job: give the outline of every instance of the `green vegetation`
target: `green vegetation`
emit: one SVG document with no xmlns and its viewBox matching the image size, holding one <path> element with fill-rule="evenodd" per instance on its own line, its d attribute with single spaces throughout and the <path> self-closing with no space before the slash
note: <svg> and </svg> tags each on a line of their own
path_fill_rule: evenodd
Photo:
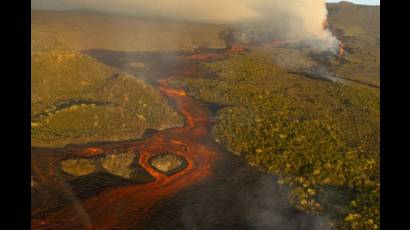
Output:
<svg viewBox="0 0 410 230">
<path fill-rule="evenodd" d="M 129 75 L 107 66 L 88 56 L 78 52 L 89 49 L 103 49 L 121 51 L 161 51 L 190 50 L 198 47 L 223 48 L 225 44 L 218 34 L 222 30 L 222 26 L 138 18 L 125 16 L 118 16 L 78 11 L 57 12 L 49 11 L 32 11 L 31 42 L 32 82 L 31 113 L 32 146 L 60 147 L 70 143 L 84 143 L 98 141 L 115 141 L 138 138 L 148 129 L 163 129 L 182 125 L 182 118 L 173 111 L 164 98 L 153 88 Z"/>
<path fill-rule="evenodd" d="M 229 105 L 218 112 L 218 121 L 212 129 L 211 135 L 215 140 L 224 144 L 232 151 L 242 155 L 253 165 L 266 172 L 271 172 L 281 177 L 280 182 L 290 186 L 289 199 L 300 209 L 329 213 L 338 221 L 342 229 L 377 229 L 379 225 L 379 98 L 379 90 L 355 83 L 337 84 L 327 81 L 315 80 L 292 74 L 272 64 L 270 56 L 255 53 L 203 65 L 219 74 L 219 79 L 187 79 L 182 82 L 190 94 L 204 101 Z"/>
<path fill-rule="evenodd" d="M 92 173 L 96 171 L 96 167 L 93 161 L 88 159 L 74 158 L 73 159 L 69 159 L 62 161 L 61 162 L 61 170 L 66 173 L 75 176 L 84 176 Z"/>
<path fill-rule="evenodd" d="M 137 154 L 131 149 L 120 149 L 107 154 L 102 156 L 91 158 L 71 158 L 61 161 L 60 164 L 61 170 L 66 174 L 76 177 L 82 177 L 87 176 L 91 174 L 101 173 L 101 172 L 124 178 L 125 179 L 139 181 L 141 177 L 145 177 L 149 174 L 138 165 L 139 154 Z"/>
<path fill-rule="evenodd" d="M 328 19 L 331 32 L 344 44 L 345 50 L 345 55 L 341 59 L 334 57 L 326 56 L 322 53 L 312 52 L 312 49 L 307 47 L 301 48 L 298 43 L 294 44 L 291 43 L 282 45 L 257 47 L 255 46 L 250 47 L 254 50 L 258 50 L 262 52 L 269 53 L 275 64 L 287 69 L 295 71 L 305 71 L 313 67 L 321 65 L 325 66 L 328 71 L 341 78 L 376 86 L 380 86 L 380 8 L 375 6 L 364 6 L 347 3 L 339 4 L 328 4 L 329 15 Z M 266 27 L 257 28 L 261 34 L 271 34 L 271 31 Z M 255 39 L 261 39 L 259 35 Z M 267 44 L 271 40 L 266 40 Z M 255 30 L 254 27 L 249 30 Z"/>
<path fill-rule="evenodd" d="M 37 36 L 33 36 L 31 62 L 32 73 L 31 78 L 31 132 L 32 146 L 40 146 L 57 147 L 72 143 L 83 143 L 99 141 L 115 141 L 140 138 L 147 129 L 163 129 L 182 125 L 182 119 L 167 103 L 165 99 L 152 87 L 130 75 L 120 72 L 99 62 L 95 59 L 63 47 L 60 42 L 47 42 L 47 40 L 56 41 L 50 37 L 46 40 L 36 40 Z"/>
<path fill-rule="evenodd" d="M 216 79 L 194 78 L 181 81 L 190 95 L 207 102 L 226 105 L 217 115 L 218 119 L 211 132 L 212 138 L 233 152 L 244 156 L 250 164 L 265 172 L 277 174 L 291 202 L 300 209 L 329 215 L 337 224 L 340 229 L 378 229 L 380 224 L 380 147 L 380 93 L 378 88 L 365 85 L 380 85 L 380 48 L 379 7 L 360 6 L 347 3 L 329 4 L 329 25 L 345 45 L 347 54 L 341 59 L 321 54 L 313 54 L 309 48 L 293 48 L 288 46 L 267 48 L 250 45 L 251 54 L 230 57 L 226 60 L 207 63 L 202 65 L 220 76 Z M 78 51 L 92 49 L 101 49 L 126 52 L 147 51 L 162 52 L 166 51 L 191 50 L 199 47 L 220 48 L 226 46 L 218 35 L 223 28 L 219 26 L 136 18 L 77 11 L 61 12 L 33 11 L 31 50 L 32 77 L 31 116 L 32 146 L 60 147 L 70 143 L 84 143 L 98 141 L 117 141 L 138 138 L 148 129 L 163 129 L 182 125 L 182 118 L 167 105 L 167 101 L 153 88 L 126 73 L 122 73 Z M 61 163 L 62 170 L 71 176 L 82 176 L 72 181 L 73 189 L 86 198 L 109 180 L 118 185 L 118 177 L 146 181 L 152 180 L 149 174 L 134 165 L 135 159 L 133 153 L 119 153 L 92 160 L 70 159 Z M 342 78 L 355 80 L 339 83 L 310 79 L 288 71 L 302 72 L 324 66 L 330 72 Z M 151 162 L 161 171 L 178 171 L 185 162 L 177 157 L 160 157 Z M 32 181 L 37 196 L 52 203 L 62 195 L 57 191 L 45 192 L 37 188 L 36 181 Z M 146 64 L 136 61 L 131 67 L 144 68 Z M 256 28 L 262 35 L 265 28 Z M 34 203 L 34 208 L 41 204 Z"/>
<path fill-rule="evenodd" d="M 101 166 L 108 172 L 109 172 L 114 175 L 129 179 L 131 178 L 134 171 L 132 166 L 134 162 L 134 161 L 138 161 L 138 156 L 136 160 L 136 156 L 132 151 L 128 151 L 124 153 L 114 154 L 109 154 L 104 156 L 101 160 Z"/>
<path fill-rule="evenodd" d="M 353 4 L 348 2 L 343 2 L 339 3 L 328 3 L 327 7 L 329 14 L 329 22 L 334 26 L 341 28 L 351 28 L 351 30 L 361 33 L 365 33 L 369 36 L 376 38 L 380 38 L 380 6 L 373 6 Z"/>
</svg>

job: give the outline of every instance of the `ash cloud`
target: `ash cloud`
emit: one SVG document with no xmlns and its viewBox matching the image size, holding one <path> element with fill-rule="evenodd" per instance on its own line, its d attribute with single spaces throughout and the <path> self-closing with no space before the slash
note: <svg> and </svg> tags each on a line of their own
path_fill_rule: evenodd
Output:
<svg viewBox="0 0 410 230">
<path fill-rule="evenodd" d="M 104 12 L 126 14 L 158 18 L 164 18 L 206 23 L 223 24 L 237 24 L 246 25 L 263 24 L 276 33 L 280 33 L 284 39 L 289 39 L 296 38 L 320 41 L 320 48 L 325 49 L 334 48 L 338 46 L 338 41 L 329 31 L 323 28 L 327 15 L 326 5 L 324 0 L 206 0 L 158 0 L 154 1 L 150 0 L 32 0 L 32 9 L 66 10 L 77 9 L 86 9 Z M 319 44 L 314 41 L 314 45 Z"/>
</svg>

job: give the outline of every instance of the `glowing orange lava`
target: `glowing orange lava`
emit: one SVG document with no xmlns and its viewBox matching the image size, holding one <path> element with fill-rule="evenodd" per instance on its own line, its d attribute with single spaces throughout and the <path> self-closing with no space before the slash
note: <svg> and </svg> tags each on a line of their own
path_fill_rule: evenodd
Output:
<svg viewBox="0 0 410 230">
<path fill-rule="evenodd" d="M 343 32 L 342 30 L 338 30 L 335 28 L 331 30 L 333 36 L 334 36 L 339 40 L 339 44 L 338 55 L 340 58 L 344 57 L 346 53 L 345 50 L 345 46 L 343 42 Z"/>
<path fill-rule="evenodd" d="M 176 108 L 184 117 L 186 121 L 184 127 L 169 129 L 153 134 L 151 138 L 129 142 L 108 144 L 97 147 L 80 148 L 72 148 L 70 153 L 57 157 L 55 153 L 49 155 L 50 159 L 49 171 L 53 173 L 56 169 L 56 161 L 69 156 L 90 156 L 98 154 L 104 154 L 105 150 L 120 148 L 132 148 L 140 151 L 139 164 L 155 178 L 154 182 L 143 184 L 111 188 L 104 191 L 93 197 L 83 200 L 81 204 L 83 211 L 79 211 L 78 205 L 71 205 L 47 215 L 44 219 L 32 219 L 32 229 L 127 229 L 131 226 L 135 226 L 142 222 L 150 212 L 151 208 L 157 201 L 171 196 L 180 190 L 201 180 L 210 175 L 212 162 L 216 159 L 217 148 L 203 142 L 208 133 L 207 128 L 209 121 L 208 113 L 204 105 L 187 96 L 184 89 L 170 86 L 171 78 L 159 81 L 159 89 L 162 93 L 175 102 Z M 148 160 L 153 156 L 162 152 L 172 152 L 185 158 L 189 165 L 183 170 L 170 176 L 159 173 L 149 165 Z M 53 175 L 46 175 L 37 170 L 38 174 L 49 177 Z"/>
<path fill-rule="evenodd" d="M 344 44 L 341 42 L 339 44 L 339 50 L 338 55 L 339 57 L 343 57 L 345 54 Z"/>
<path fill-rule="evenodd" d="M 186 96 L 186 92 L 182 89 L 177 89 L 173 88 L 168 85 L 170 79 L 164 80 L 163 79 L 158 81 L 160 85 L 159 87 L 160 91 L 161 91 L 165 94 L 170 97 L 181 96 L 183 97 Z"/>
<path fill-rule="evenodd" d="M 79 156 L 87 157 L 88 156 L 94 156 L 99 155 L 103 153 L 103 150 L 101 148 L 92 147 L 85 149 L 85 151 L 83 152 L 79 152 Z"/>
<path fill-rule="evenodd" d="M 235 43 L 230 45 L 229 53 L 232 54 L 240 54 L 245 51 L 244 50 L 244 49 L 240 43 Z"/>
</svg>

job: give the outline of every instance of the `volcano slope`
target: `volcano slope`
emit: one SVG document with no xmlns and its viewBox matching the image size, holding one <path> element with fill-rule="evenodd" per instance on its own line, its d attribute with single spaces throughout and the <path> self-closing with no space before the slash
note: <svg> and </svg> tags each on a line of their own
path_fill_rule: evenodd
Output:
<svg viewBox="0 0 410 230">
<path fill-rule="evenodd" d="M 96 49 L 122 51 L 143 51 L 148 52 L 189 51 L 198 47 L 217 48 L 225 48 L 224 41 L 219 36 L 222 26 L 179 22 L 103 14 L 93 12 L 72 10 L 74 11 L 32 11 L 31 18 L 32 39 L 31 44 L 32 84 L 31 109 L 32 127 L 32 146 L 53 147 L 60 147 L 70 143 L 78 144 L 100 141 L 116 141 L 139 138 L 148 129 L 154 129 L 159 130 L 182 125 L 182 118 L 172 110 L 160 93 L 150 86 L 130 75 L 108 66 L 82 52 L 89 49 Z M 145 68 L 143 63 L 137 63 L 137 67 Z"/>
<path fill-rule="evenodd" d="M 300 209 L 324 214 L 333 218 L 338 229 L 378 229 L 380 222 L 380 172 L 380 90 L 377 86 L 380 80 L 378 50 L 377 19 L 370 19 L 380 9 L 346 3 L 329 5 L 331 26 L 345 32 L 343 36 L 347 52 L 346 56 L 340 58 L 320 53 L 316 54 L 290 46 L 264 48 L 250 45 L 249 53 L 239 56 L 234 56 L 225 60 L 209 62 L 201 64 L 219 76 L 215 79 L 204 78 L 183 80 L 182 83 L 190 95 L 207 102 L 225 105 L 218 112 L 216 124 L 212 128 L 211 136 L 214 140 L 223 144 L 230 150 L 245 157 L 250 164 L 263 171 L 279 175 L 291 202 Z M 299 74 L 292 74 L 294 68 L 307 69 L 318 66 L 323 67 L 332 76 L 356 81 L 334 82 L 330 80 L 310 78 Z M 292 61 L 290 57 L 302 57 Z M 359 17 L 355 12 L 360 12 Z"/>
<path fill-rule="evenodd" d="M 188 22 L 183 22 L 127 16 L 108 14 L 77 10 L 69 11 L 32 11 L 31 18 L 31 29 L 42 35 L 54 35 L 63 43 L 78 51 L 92 49 L 100 49 L 120 51 L 175 51 L 179 50 L 190 51 L 199 47 L 216 48 L 225 48 L 224 42 L 219 36 L 222 26 L 206 24 L 200 24 Z"/>
<path fill-rule="evenodd" d="M 347 2 L 343 2 L 336 4 L 328 4 L 329 17 L 329 23 L 336 36 L 344 43 L 346 55 L 343 62 L 330 62 L 326 63 L 331 71 L 341 77 L 379 86 L 380 84 L 380 6 L 374 6 L 358 5 Z"/>
<path fill-rule="evenodd" d="M 238 34 L 237 39 L 242 40 L 246 43 L 254 44 L 263 43 L 263 46 L 252 46 L 253 50 L 269 53 L 275 64 L 287 69 L 297 72 L 309 72 L 315 74 L 324 74 L 324 72 L 331 72 L 332 76 L 376 87 L 380 87 L 380 6 L 372 6 L 358 5 L 347 2 L 340 3 L 331 3 L 327 4 L 328 12 L 328 27 L 332 32 L 344 45 L 344 53 L 343 58 L 337 58 L 331 57 L 330 53 L 326 54 L 319 52 L 312 52 L 311 48 L 297 42 L 298 39 L 286 41 L 276 40 L 276 34 L 272 34 L 272 31 L 265 27 L 246 28 L 243 32 Z M 270 44 L 273 40 L 278 45 Z"/>
<path fill-rule="evenodd" d="M 105 141 L 116 141 L 140 138 L 147 129 L 161 130 L 172 127 L 181 126 L 183 122 L 181 117 L 168 105 L 166 100 L 152 87 L 130 75 L 107 66 L 88 56 L 75 51 L 68 48 L 52 36 L 45 36 L 34 31 L 32 37 L 31 67 L 32 72 L 31 79 L 31 136 L 32 146 L 51 147 L 60 147 L 71 143 L 76 144 Z"/>
<path fill-rule="evenodd" d="M 288 196 L 296 206 L 302 209 L 332 214 L 339 221 L 345 219 L 344 226 L 359 226 L 354 229 L 366 229 L 377 226 L 379 211 L 379 90 L 374 88 L 354 83 L 344 85 L 327 81 L 316 80 L 289 73 L 285 70 L 272 64 L 269 57 L 259 54 L 249 54 L 247 55 L 204 65 L 220 74 L 218 79 L 205 79 L 185 80 L 183 83 L 191 95 L 211 103 L 224 104 L 225 108 L 219 111 L 216 125 L 212 129 L 211 135 L 215 141 L 222 143 L 231 151 L 243 155 L 249 163 L 266 172 L 282 176 L 282 182 L 293 187 Z"/>
<path fill-rule="evenodd" d="M 100 62 L 82 52 L 89 49 L 113 50 L 118 51 L 159 51 L 163 52 L 174 51 L 189 51 L 198 47 L 217 48 L 225 48 L 224 40 L 219 37 L 220 26 L 121 16 L 74 10 L 75 11 L 32 11 L 31 18 L 31 52 L 32 75 L 31 116 L 32 146 L 55 147 L 60 147 L 70 143 L 84 143 L 100 141 L 115 141 L 140 138 L 146 129 L 154 129 L 159 130 L 182 125 L 182 118 L 167 105 L 167 101 L 155 90 L 150 86 L 130 75 L 119 71 Z M 145 65 L 142 63 L 137 63 L 137 67 Z"/>
</svg>

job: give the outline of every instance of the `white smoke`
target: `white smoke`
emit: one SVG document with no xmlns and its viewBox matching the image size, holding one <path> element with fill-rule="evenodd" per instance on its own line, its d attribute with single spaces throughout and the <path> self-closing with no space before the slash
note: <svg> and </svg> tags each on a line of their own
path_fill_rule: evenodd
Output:
<svg viewBox="0 0 410 230">
<path fill-rule="evenodd" d="M 250 22 L 262 22 L 266 25 L 290 38 L 295 37 L 317 39 L 323 41 L 322 45 L 326 48 L 333 47 L 338 45 L 337 41 L 328 30 L 324 29 L 322 25 L 326 22 L 327 14 L 325 0 L 205 0 L 115 0 L 32 0 L 32 9 L 56 9 L 60 10 L 69 9 L 87 9 L 105 12 L 174 19 L 207 23 L 228 24 Z"/>
</svg>

